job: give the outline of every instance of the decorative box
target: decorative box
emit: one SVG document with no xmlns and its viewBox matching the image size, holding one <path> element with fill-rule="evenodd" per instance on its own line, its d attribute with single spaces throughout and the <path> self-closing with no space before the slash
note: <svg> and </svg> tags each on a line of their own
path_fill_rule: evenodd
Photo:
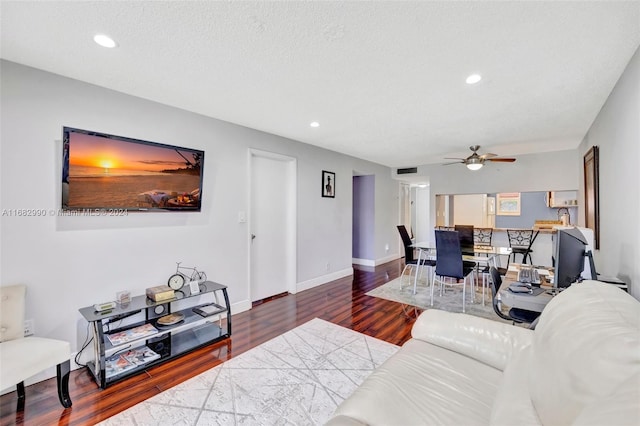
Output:
<svg viewBox="0 0 640 426">
<path fill-rule="evenodd" d="M 154 301 L 159 302 L 175 298 L 175 294 L 173 289 L 166 285 L 161 285 L 153 287 L 146 289 L 146 294 L 148 298 Z"/>
</svg>

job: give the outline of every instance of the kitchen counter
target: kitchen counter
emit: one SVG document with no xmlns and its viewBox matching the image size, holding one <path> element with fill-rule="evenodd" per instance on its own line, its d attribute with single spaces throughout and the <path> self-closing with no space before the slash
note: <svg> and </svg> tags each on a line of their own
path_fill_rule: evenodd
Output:
<svg viewBox="0 0 640 426">
<path fill-rule="evenodd" d="M 552 266 L 553 245 L 552 238 L 556 231 L 555 229 L 546 227 L 540 228 L 519 228 L 522 229 L 532 229 L 539 232 L 532 246 L 531 258 L 534 265 Z M 492 243 L 493 246 L 499 246 L 510 247 L 507 233 L 507 229 L 517 229 L 515 228 L 493 228 Z M 505 255 L 501 261 L 502 266 L 504 266 L 508 263 Z M 516 255 L 516 262 L 518 263 L 522 261 L 522 255 Z"/>
<path fill-rule="evenodd" d="M 542 234 L 552 234 L 556 232 L 557 231 L 553 228 L 541 227 L 534 227 L 530 228 L 493 228 L 494 232 L 506 232 L 507 230 L 520 229 L 533 229 L 534 231 L 538 231 Z"/>
</svg>

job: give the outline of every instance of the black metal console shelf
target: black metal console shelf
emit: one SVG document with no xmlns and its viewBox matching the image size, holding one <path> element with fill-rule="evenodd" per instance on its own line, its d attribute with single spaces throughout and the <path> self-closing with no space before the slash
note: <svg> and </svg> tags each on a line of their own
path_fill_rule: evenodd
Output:
<svg viewBox="0 0 640 426">
<path fill-rule="evenodd" d="M 143 371 L 150 367 L 167 361 L 204 346 L 231 337 L 231 312 L 226 286 L 209 281 L 200 284 L 200 293 L 192 295 L 188 285 L 175 292 L 176 297 L 167 301 L 156 302 L 144 296 L 132 297 L 131 302 L 125 305 L 117 304 L 112 310 L 97 313 L 92 305 L 78 310 L 91 325 L 93 336 L 93 360 L 88 362 L 88 367 L 99 386 L 103 389 L 118 381 Z M 173 313 L 180 313 L 185 317 L 175 324 L 163 325 L 158 323 L 158 319 Z M 137 330 L 145 329 L 152 334 L 127 336 L 114 343 L 109 339 Z M 153 355 L 133 363 L 124 355 L 136 352 Z M 193 310 L 204 305 L 211 305 L 214 309 L 206 317 Z M 135 320 L 115 329 L 110 326 L 128 318 Z"/>
</svg>

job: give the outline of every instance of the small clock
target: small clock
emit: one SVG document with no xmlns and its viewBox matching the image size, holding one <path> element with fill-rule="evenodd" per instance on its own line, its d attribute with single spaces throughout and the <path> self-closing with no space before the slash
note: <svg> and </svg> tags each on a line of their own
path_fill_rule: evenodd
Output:
<svg viewBox="0 0 640 426">
<path fill-rule="evenodd" d="M 169 278 L 168 282 L 168 286 L 174 290 L 179 290 L 183 287 L 185 283 L 185 279 L 183 275 L 179 274 L 174 274 Z"/>
</svg>

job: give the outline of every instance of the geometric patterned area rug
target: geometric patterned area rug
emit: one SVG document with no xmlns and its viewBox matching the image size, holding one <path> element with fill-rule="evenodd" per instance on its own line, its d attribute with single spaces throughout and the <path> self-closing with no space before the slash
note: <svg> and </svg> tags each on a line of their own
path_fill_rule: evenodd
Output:
<svg viewBox="0 0 640 426">
<path fill-rule="evenodd" d="M 400 277 L 366 293 L 366 295 L 385 299 L 416 307 L 423 310 L 436 309 L 452 312 L 462 312 L 462 285 L 452 286 L 446 286 L 442 296 L 440 296 L 439 288 L 434 289 L 433 307 L 431 304 L 431 290 L 424 277 L 418 280 L 416 295 L 413 294 L 414 279 L 405 276 L 400 289 Z M 465 311 L 468 314 L 506 323 L 512 323 L 497 316 L 493 309 L 490 289 L 485 289 L 485 305 L 482 304 L 482 284 L 476 286 L 476 294 L 472 303 L 470 288 L 467 284 Z"/>
<path fill-rule="evenodd" d="M 258 425 L 322 425 L 328 420 L 339 404 L 355 390 L 371 372 L 398 350 L 397 346 L 316 318 L 283 334 L 122 412 L 100 423 L 100 425 Z"/>
</svg>

